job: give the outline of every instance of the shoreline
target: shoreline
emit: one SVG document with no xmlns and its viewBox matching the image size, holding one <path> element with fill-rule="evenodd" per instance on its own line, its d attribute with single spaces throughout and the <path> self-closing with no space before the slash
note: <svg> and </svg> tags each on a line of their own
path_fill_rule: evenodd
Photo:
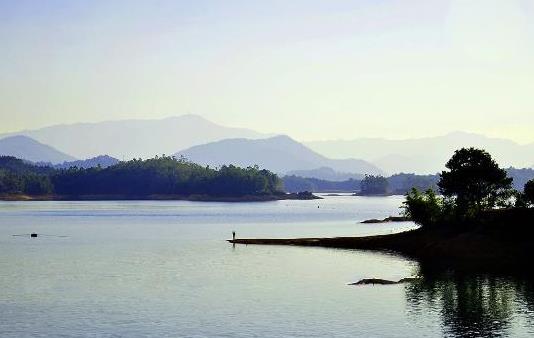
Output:
<svg viewBox="0 0 534 338">
<path fill-rule="evenodd" d="M 370 251 L 394 254 L 438 267 L 472 270 L 480 270 L 484 272 L 507 271 L 516 271 L 524 266 L 525 261 L 517 258 L 519 256 L 504 254 L 507 250 L 498 246 L 495 241 L 474 241 L 460 236 L 456 239 L 443 240 L 436 234 L 432 234 L 417 229 L 395 234 L 357 237 L 296 238 L 284 239 L 271 239 L 267 238 L 227 240 L 231 244 L 291 246 L 313 247 L 333 249 Z"/>
<path fill-rule="evenodd" d="M 282 195 L 263 195 L 229 196 L 190 195 L 164 195 L 160 194 L 146 195 L 125 195 L 123 194 L 109 195 L 30 195 L 22 194 L 0 195 L 0 201 L 118 201 L 122 200 L 135 201 L 159 200 L 166 201 L 187 201 L 210 202 L 263 202 L 285 200 L 311 200 L 322 199 L 321 197 L 311 194 L 299 194 L 294 193 Z"/>
<path fill-rule="evenodd" d="M 524 273 L 530 270 L 526 266 L 532 256 L 533 235 L 534 231 L 527 223 L 517 223 L 520 219 L 524 220 L 534 215 L 534 209 L 518 211 L 516 215 L 506 212 L 499 213 L 499 222 L 468 228 L 438 228 L 430 229 L 420 228 L 393 234 L 355 237 L 282 238 L 248 238 L 228 240 L 231 244 L 260 245 L 277 245 L 372 251 L 393 253 L 433 265 L 442 267 L 485 271 L 483 272 L 511 271 Z"/>
</svg>

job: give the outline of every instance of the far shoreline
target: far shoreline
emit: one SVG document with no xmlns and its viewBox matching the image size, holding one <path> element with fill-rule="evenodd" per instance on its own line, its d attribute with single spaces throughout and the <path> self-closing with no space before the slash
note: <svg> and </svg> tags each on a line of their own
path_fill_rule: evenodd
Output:
<svg viewBox="0 0 534 338">
<path fill-rule="evenodd" d="M 405 193 L 392 193 L 374 194 L 370 194 L 355 192 L 357 193 L 352 193 L 351 196 L 360 197 L 384 197 L 401 196 L 405 196 Z"/>
<path fill-rule="evenodd" d="M 103 194 L 93 195 L 57 195 L 53 194 L 47 195 L 9 194 L 0 195 L 0 201 L 123 201 L 148 201 L 152 200 L 157 201 L 186 201 L 209 202 L 263 202 L 285 200 L 315 200 L 324 198 L 311 194 L 288 193 L 290 194 L 270 195 L 257 195 L 235 196 L 223 196 L 197 195 L 154 194 L 150 195 Z"/>
</svg>

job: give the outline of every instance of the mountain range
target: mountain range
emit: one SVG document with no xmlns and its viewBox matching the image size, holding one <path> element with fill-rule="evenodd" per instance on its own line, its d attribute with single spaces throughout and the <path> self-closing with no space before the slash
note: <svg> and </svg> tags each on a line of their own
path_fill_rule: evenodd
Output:
<svg viewBox="0 0 534 338">
<path fill-rule="evenodd" d="M 255 165 L 283 174 L 297 170 L 310 170 L 323 167 L 327 167 L 339 172 L 363 174 L 381 174 L 381 170 L 369 162 L 357 159 L 330 159 L 317 153 L 300 143 L 285 135 L 253 140 L 249 139 L 228 139 L 196 146 L 176 153 L 175 156 L 183 156 L 196 163 L 217 167 L 226 164 L 232 164 L 245 167 Z"/>
<path fill-rule="evenodd" d="M 216 124 L 197 115 L 184 115 L 164 119 L 107 121 L 95 123 L 81 123 L 65 125 L 58 125 L 32 130 L 26 130 L 14 133 L 0 135 L 0 138 L 15 135 L 24 135 L 77 158 L 89 158 L 104 154 L 123 160 L 135 158 L 148 158 L 164 154 L 172 154 L 180 150 L 196 145 L 229 138 L 260 138 L 269 136 L 247 129 L 226 127 Z"/>
<path fill-rule="evenodd" d="M 251 139 L 245 138 L 229 139 L 197 145 L 175 153 L 175 157 L 184 156 L 192 161 L 203 165 L 218 166 L 226 164 L 232 164 L 243 167 L 257 165 L 283 175 L 291 172 L 310 177 L 337 180 L 341 180 L 347 177 L 360 178 L 365 174 L 381 174 L 381 170 L 372 164 L 362 160 L 354 159 L 329 159 L 311 150 L 305 146 L 287 136 L 278 136 L 262 139 Z M 101 155 L 85 160 L 76 160 L 72 157 L 49 146 L 22 135 L 10 136 L 0 140 L 0 155 L 9 155 L 44 165 L 49 164 L 56 168 L 67 168 L 75 166 L 81 168 L 85 168 L 99 166 L 104 167 L 118 163 L 119 159 L 106 155 Z"/>
<path fill-rule="evenodd" d="M 502 167 L 530 168 L 534 160 L 534 144 L 522 145 L 506 139 L 492 138 L 477 134 L 462 132 L 450 133 L 442 136 L 400 140 L 392 140 L 381 138 L 362 138 L 351 140 L 314 141 L 302 144 L 286 136 L 277 137 L 247 129 L 222 126 L 195 115 L 183 115 L 159 120 L 127 120 L 61 125 L 0 135 L 0 155 L 11 155 L 35 162 L 49 162 L 55 165 L 80 159 L 91 158 L 106 154 L 115 159 L 147 158 L 165 154 L 182 154 L 194 161 L 217 166 L 222 164 L 251 165 L 256 164 L 279 173 L 292 174 L 331 180 L 340 180 L 360 177 L 364 174 L 383 173 L 390 174 L 401 173 L 434 174 L 440 171 L 456 149 L 471 146 L 487 149 Z"/>
<path fill-rule="evenodd" d="M 520 168 L 531 167 L 534 160 L 534 144 L 521 145 L 510 140 L 488 137 L 478 134 L 462 132 L 454 132 L 442 136 L 401 140 L 391 140 L 379 138 L 363 138 L 351 140 L 338 140 L 307 142 L 305 144 L 315 151 L 332 158 L 356 157 L 373 163 L 389 174 L 393 174 L 402 172 L 407 173 L 430 174 L 436 173 L 444 169 L 444 165 L 456 149 L 473 146 L 487 150 L 501 166 L 506 167 L 514 166 Z"/>
</svg>

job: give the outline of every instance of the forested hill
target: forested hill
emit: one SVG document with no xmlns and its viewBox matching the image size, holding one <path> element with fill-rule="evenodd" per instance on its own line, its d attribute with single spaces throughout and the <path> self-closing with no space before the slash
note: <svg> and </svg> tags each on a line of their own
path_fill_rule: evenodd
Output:
<svg viewBox="0 0 534 338">
<path fill-rule="evenodd" d="M 113 166 L 107 167 L 56 169 L 28 164 L 19 159 L 4 156 L 0 158 L 0 194 L 59 195 L 75 196 L 96 195 L 146 196 L 153 195 L 178 195 L 182 196 L 199 195 L 225 197 L 256 196 L 278 195 L 283 194 L 281 181 L 275 173 L 255 167 L 241 168 L 233 166 L 224 166 L 218 169 L 214 169 L 197 165 L 186 160 L 167 157 L 162 157 L 145 160 L 133 160 L 119 163 Z"/>
</svg>

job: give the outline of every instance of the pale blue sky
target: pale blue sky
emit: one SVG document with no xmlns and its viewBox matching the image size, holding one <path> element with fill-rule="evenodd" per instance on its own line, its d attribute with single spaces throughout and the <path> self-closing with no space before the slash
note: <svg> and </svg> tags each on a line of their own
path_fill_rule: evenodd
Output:
<svg viewBox="0 0 534 338">
<path fill-rule="evenodd" d="M 471 0 L 259 1 L 0 1 L 0 132 L 39 127 L 53 124 L 129 118 L 158 118 L 189 113 L 199 114 L 218 123 L 269 132 L 286 133 L 300 140 L 352 138 L 367 136 L 395 138 L 435 135 L 455 130 L 463 130 L 510 138 L 522 142 L 534 142 L 534 0 Z"/>
</svg>

